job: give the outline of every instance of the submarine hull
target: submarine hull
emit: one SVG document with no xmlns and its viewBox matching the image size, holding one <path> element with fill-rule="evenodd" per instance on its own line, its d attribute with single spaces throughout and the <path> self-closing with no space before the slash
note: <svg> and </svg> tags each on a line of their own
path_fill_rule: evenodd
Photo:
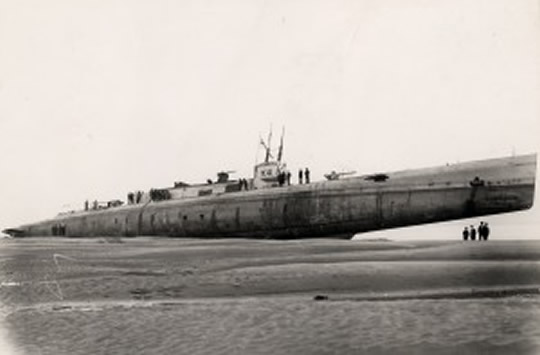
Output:
<svg viewBox="0 0 540 355">
<path fill-rule="evenodd" d="M 11 230 L 13 236 L 61 236 L 70 237 L 121 236 L 128 237 L 140 235 L 204 238 L 240 237 L 245 238 L 270 238 L 283 239 L 324 237 L 351 238 L 354 234 L 362 232 L 524 210 L 532 207 L 534 199 L 536 168 L 536 154 L 456 164 L 431 168 L 408 170 L 374 176 L 364 176 L 306 184 L 227 193 L 193 198 L 153 202 L 94 211 L 85 211 L 64 215 L 45 221 L 26 225 Z"/>
</svg>

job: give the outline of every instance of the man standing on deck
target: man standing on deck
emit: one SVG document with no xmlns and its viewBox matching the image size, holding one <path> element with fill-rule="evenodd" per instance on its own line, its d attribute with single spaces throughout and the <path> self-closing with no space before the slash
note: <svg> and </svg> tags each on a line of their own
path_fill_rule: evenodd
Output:
<svg viewBox="0 0 540 355">
<path fill-rule="evenodd" d="M 299 184 L 302 184 L 303 182 L 303 170 L 301 169 L 299 169 L 298 176 L 298 180 Z"/>
<path fill-rule="evenodd" d="M 488 226 L 488 223 L 485 223 L 484 226 L 484 240 L 486 240 L 487 241 L 489 236 L 490 230 Z"/>
<path fill-rule="evenodd" d="M 476 230 L 474 226 L 472 224 L 470 227 L 470 237 L 472 241 L 475 241 L 476 239 Z"/>
<path fill-rule="evenodd" d="M 463 239 L 465 241 L 467 241 L 469 236 L 469 232 L 467 227 L 466 225 L 462 233 Z"/>
<path fill-rule="evenodd" d="M 484 222 L 482 221 L 481 220 L 480 225 L 478 228 L 478 240 L 481 241 L 484 239 L 485 231 L 484 226 Z"/>
<path fill-rule="evenodd" d="M 304 172 L 305 178 L 305 183 L 308 184 L 310 183 L 310 172 L 308 168 L 306 166 L 305 170 L 305 174 Z"/>
<path fill-rule="evenodd" d="M 278 183 L 280 187 L 284 185 L 285 181 L 285 172 L 279 172 L 278 177 Z"/>
</svg>

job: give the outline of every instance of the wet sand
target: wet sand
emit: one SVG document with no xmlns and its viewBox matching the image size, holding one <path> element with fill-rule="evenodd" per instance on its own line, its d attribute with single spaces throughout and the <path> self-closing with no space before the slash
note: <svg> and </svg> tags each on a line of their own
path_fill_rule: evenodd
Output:
<svg viewBox="0 0 540 355">
<path fill-rule="evenodd" d="M 491 241 L 487 242 L 419 241 L 414 242 L 323 240 L 277 241 L 265 240 L 196 240 L 157 238 L 112 239 L 108 238 L 81 239 L 30 238 L 0 240 L 1 296 L 6 326 L 14 347 L 23 353 L 63 354 L 154 353 L 216 354 L 359 353 L 488 353 L 536 353 L 540 348 L 540 296 L 540 241 Z"/>
</svg>

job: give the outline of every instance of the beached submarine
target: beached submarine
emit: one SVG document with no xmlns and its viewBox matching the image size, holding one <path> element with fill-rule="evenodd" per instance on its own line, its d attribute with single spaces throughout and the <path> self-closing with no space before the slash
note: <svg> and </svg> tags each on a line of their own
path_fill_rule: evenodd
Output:
<svg viewBox="0 0 540 355">
<path fill-rule="evenodd" d="M 266 149 L 266 159 L 255 166 L 252 179 L 231 180 L 228 172 L 220 173 L 217 181 L 198 184 L 175 183 L 173 187 L 128 194 L 127 203 L 117 200 L 103 204 L 86 202 L 82 210 L 63 213 L 51 219 L 4 230 L 6 234 L 16 237 L 46 236 L 81 237 L 106 236 L 161 236 L 207 238 L 223 238 L 227 237 L 288 239 L 321 237 L 352 238 L 356 233 L 523 210 L 533 207 L 536 167 L 536 154 L 516 156 L 460 163 L 435 167 L 358 176 L 346 176 L 333 172 L 327 175 L 327 180 L 300 184 L 290 184 L 285 165 L 281 162 L 282 144 L 277 159 L 272 158 L 269 143 L 261 142 Z"/>
</svg>

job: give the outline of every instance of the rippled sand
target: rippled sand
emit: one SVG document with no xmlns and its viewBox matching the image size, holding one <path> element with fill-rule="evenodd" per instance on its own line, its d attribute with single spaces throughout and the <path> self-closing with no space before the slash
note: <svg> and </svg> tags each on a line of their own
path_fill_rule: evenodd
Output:
<svg viewBox="0 0 540 355">
<path fill-rule="evenodd" d="M 380 354 L 527 353 L 534 354 L 540 352 L 540 242 L 513 241 L 468 242 L 388 242 L 327 240 L 275 241 L 238 240 L 118 239 L 69 239 L 37 238 L 0 241 L 1 284 L 0 293 L 7 330 L 14 348 L 27 354 L 299 354 L 370 353 Z"/>
</svg>

